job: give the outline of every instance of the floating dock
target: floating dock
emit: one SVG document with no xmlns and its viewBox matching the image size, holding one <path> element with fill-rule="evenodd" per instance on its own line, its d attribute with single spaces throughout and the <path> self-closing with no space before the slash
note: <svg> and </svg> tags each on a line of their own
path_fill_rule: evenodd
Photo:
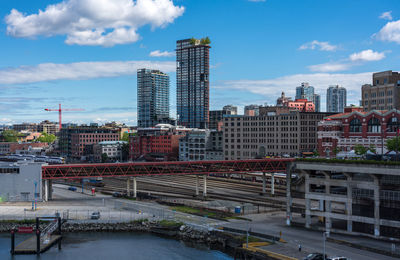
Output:
<svg viewBox="0 0 400 260">
<path fill-rule="evenodd" d="M 37 236 L 35 235 L 17 245 L 14 250 L 14 254 L 38 254 L 37 249 Z M 44 252 L 46 251 L 62 239 L 62 235 L 51 235 L 49 240 L 46 244 L 42 242 L 40 244 L 40 250 L 39 254 Z"/>
</svg>

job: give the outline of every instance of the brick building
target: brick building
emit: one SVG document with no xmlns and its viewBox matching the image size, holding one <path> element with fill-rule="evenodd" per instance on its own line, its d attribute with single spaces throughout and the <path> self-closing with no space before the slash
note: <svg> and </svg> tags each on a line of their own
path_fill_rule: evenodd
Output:
<svg viewBox="0 0 400 260">
<path fill-rule="evenodd" d="M 0 142 L 0 154 L 12 154 L 14 153 L 18 150 L 28 150 L 31 148 L 46 148 L 49 146 L 48 143 L 28 143 L 8 142 Z"/>
<path fill-rule="evenodd" d="M 159 124 L 154 127 L 148 128 L 137 128 L 137 135 L 130 136 L 129 143 L 129 156 L 131 160 L 136 160 L 147 155 L 157 157 L 163 160 L 178 160 L 179 146 L 179 139 L 184 136 L 192 129 L 186 128 L 177 127 L 167 124 Z"/>
<path fill-rule="evenodd" d="M 344 113 L 329 116 L 320 122 L 318 124 L 318 151 L 320 156 L 329 157 L 333 155 L 333 151 L 343 151 L 347 152 L 353 150 L 355 145 L 359 144 L 368 147 L 372 146 L 382 152 L 382 143 L 384 147 L 388 138 L 392 138 L 396 136 L 396 129 L 400 126 L 400 111 L 394 109 L 381 111 L 375 110 L 368 112 L 364 112 L 362 108 L 346 107 Z M 399 121 L 399 126 L 397 124 Z"/>
</svg>

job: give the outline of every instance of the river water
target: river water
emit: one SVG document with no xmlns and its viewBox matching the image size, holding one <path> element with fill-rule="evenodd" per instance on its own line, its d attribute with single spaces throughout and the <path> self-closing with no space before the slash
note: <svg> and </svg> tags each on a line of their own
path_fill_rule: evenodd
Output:
<svg viewBox="0 0 400 260">
<path fill-rule="evenodd" d="M 213 259 L 233 259 L 233 258 L 219 251 L 209 249 L 203 245 L 188 245 L 180 241 L 156 236 L 151 234 L 143 233 L 68 233 L 63 235 L 62 246 L 61 252 L 56 245 L 39 257 L 35 255 L 17 255 L 12 258 L 9 252 L 10 248 L 10 234 L 0 234 L 0 260 L 15 259 L 41 259 L 80 260 L 80 259 L 89 260 L 93 259 L 100 260 L 106 259 L 118 260 L 133 259 L 137 260 L 146 259 L 166 260 L 192 259 L 196 260 Z M 17 235 L 17 239 L 16 244 L 24 238 L 22 235 Z"/>
</svg>

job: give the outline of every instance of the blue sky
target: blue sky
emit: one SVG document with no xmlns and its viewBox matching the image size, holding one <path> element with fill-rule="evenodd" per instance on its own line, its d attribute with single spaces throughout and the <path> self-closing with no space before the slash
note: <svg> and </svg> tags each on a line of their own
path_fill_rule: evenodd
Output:
<svg viewBox="0 0 400 260">
<path fill-rule="evenodd" d="M 0 55 L 0 125 L 25 121 L 58 120 L 57 113 L 44 112 L 44 108 L 56 108 L 60 102 L 66 108 L 84 108 L 84 112 L 69 112 L 64 114 L 64 122 L 76 122 L 80 123 L 118 121 L 136 125 L 136 69 L 142 67 L 161 69 L 170 75 L 171 116 L 176 117 L 175 88 L 175 61 L 174 52 L 176 40 L 188 38 L 209 36 L 211 40 L 210 61 L 211 66 L 210 109 L 220 109 L 227 104 L 234 104 L 241 108 L 246 104 L 273 104 L 283 90 L 290 96 L 294 96 L 295 88 L 302 82 L 309 82 L 323 98 L 321 106 L 324 111 L 327 85 L 340 84 L 348 89 L 348 103 L 359 104 L 361 84 L 371 82 L 372 72 L 387 70 L 398 71 L 400 54 L 400 6 L 398 0 L 273 0 L 259 1 L 237 0 L 174 0 L 140 0 L 44 0 L 38 1 L 20 0 L 0 2 Z"/>
</svg>

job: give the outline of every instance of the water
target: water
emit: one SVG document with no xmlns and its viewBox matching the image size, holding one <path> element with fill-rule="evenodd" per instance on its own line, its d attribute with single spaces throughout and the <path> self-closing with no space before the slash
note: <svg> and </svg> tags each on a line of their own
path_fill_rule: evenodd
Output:
<svg viewBox="0 0 400 260">
<path fill-rule="evenodd" d="M 82 259 L 87 260 L 94 259 L 98 260 L 109 259 L 115 260 L 136 259 L 140 260 L 144 259 L 155 259 L 159 260 L 170 259 L 178 260 L 197 259 L 234 259 L 229 256 L 219 251 L 209 249 L 203 245 L 189 246 L 180 241 L 156 236 L 151 234 L 133 233 L 72 233 L 64 234 L 62 244 L 62 250 L 59 251 L 57 245 L 44 253 L 39 258 L 34 255 L 17 255 L 12 258 L 9 252 L 10 248 L 10 235 L 4 233 L 0 235 L 0 260 L 13 259 L 17 260 L 22 259 L 38 259 L 45 260 L 49 259 L 72 260 L 78 260 Z M 17 235 L 17 242 L 24 238 L 20 235 Z"/>
</svg>

